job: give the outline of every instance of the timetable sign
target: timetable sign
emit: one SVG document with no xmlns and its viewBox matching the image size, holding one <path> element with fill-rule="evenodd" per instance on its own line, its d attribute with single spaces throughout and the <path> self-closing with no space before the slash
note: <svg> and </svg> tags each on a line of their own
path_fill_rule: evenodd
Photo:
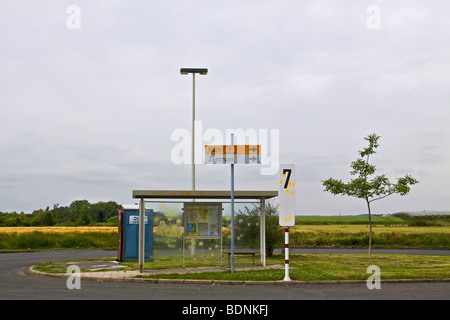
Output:
<svg viewBox="0 0 450 320">
<path fill-rule="evenodd" d="M 261 145 L 205 145 L 205 164 L 261 164 Z"/>
</svg>

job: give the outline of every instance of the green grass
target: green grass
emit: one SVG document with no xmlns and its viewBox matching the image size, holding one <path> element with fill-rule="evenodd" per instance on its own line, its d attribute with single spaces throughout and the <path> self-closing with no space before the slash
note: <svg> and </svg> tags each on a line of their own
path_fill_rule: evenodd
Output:
<svg viewBox="0 0 450 320">
<path fill-rule="evenodd" d="M 187 268 L 210 267 L 228 266 L 228 259 L 227 254 L 224 254 L 222 262 L 221 263 L 220 253 L 213 257 L 207 254 L 196 254 L 194 258 L 190 257 L 188 253 L 185 257 L 185 262 L 184 266 Z M 146 261 L 144 265 L 144 270 L 166 269 L 179 268 L 183 268 L 183 260 L 180 252 L 180 255 L 162 256 L 155 256 L 152 261 Z M 251 266 L 253 262 L 253 257 L 249 255 L 235 255 L 235 266 Z M 124 261 L 120 263 L 133 269 L 139 269 L 138 261 Z M 258 254 L 254 256 L 255 266 L 258 265 L 261 260 L 260 255 Z"/>
<path fill-rule="evenodd" d="M 450 249 L 450 232 L 445 232 L 441 233 L 437 232 L 427 232 L 426 229 L 419 233 L 403 233 L 395 231 L 385 232 L 373 232 L 373 237 L 372 244 L 374 248 L 429 248 Z M 301 231 L 293 232 L 290 237 L 290 246 L 295 247 L 368 247 L 369 239 L 369 231 L 355 232 L 323 231 L 319 228 L 318 230 L 307 232 Z"/>
<path fill-rule="evenodd" d="M 398 279 L 450 279 L 450 256 L 431 256 L 392 254 L 373 254 L 373 258 L 368 258 L 368 254 L 290 254 L 290 280 L 309 281 L 359 280 L 366 280 L 371 274 L 367 273 L 367 268 L 373 264 L 381 268 L 381 280 Z M 277 254 L 266 258 L 266 265 L 280 265 L 279 269 L 272 269 L 245 271 L 236 271 L 232 275 L 231 271 L 178 274 L 167 274 L 140 276 L 145 278 L 222 280 L 253 281 L 269 281 L 282 280 L 284 276 L 284 254 Z M 66 273 L 67 267 L 75 262 L 71 261 L 44 262 L 35 266 L 36 270 L 52 273 Z M 151 262 L 147 261 L 144 265 L 144 270 L 175 268 L 182 269 L 179 261 L 172 261 L 168 259 L 159 259 Z M 220 261 L 203 263 L 197 260 L 197 264 L 191 264 L 186 267 L 220 266 Z M 122 262 L 121 265 L 126 266 L 128 270 L 139 270 L 138 262 Z M 250 259 L 240 257 L 240 261 L 236 265 L 252 266 Z M 104 258 L 99 260 L 112 260 L 115 258 Z M 78 261 L 87 261 L 93 259 L 84 259 Z M 256 261 L 258 266 L 259 257 Z"/>
<path fill-rule="evenodd" d="M 383 254 L 375 254 L 370 260 L 366 254 L 290 254 L 290 280 L 309 281 L 348 280 L 366 280 L 371 274 L 367 273 L 367 268 L 372 265 L 377 265 L 381 270 L 381 279 L 450 279 L 450 256 L 389 255 Z M 144 276 L 148 278 L 181 279 L 231 280 L 265 281 L 283 280 L 284 276 L 284 269 L 265 269 L 267 270 L 237 271 L 233 274 L 228 271 L 184 274 L 167 274 Z M 284 255 L 276 255 L 267 258 L 267 264 L 284 264 Z"/>
<path fill-rule="evenodd" d="M 295 219 L 297 225 L 306 224 L 320 224 L 322 225 L 327 224 L 368 224 L 368 216 L 296 216 Z M 407 221 L 398 217 L 388 216 L 372 216 L 372 223 L 375 224 L 389 225 L 392 224 L 407 224 Z"/>
<path fill-rule="evenodd" d="M 117 248 L 118 243 L 117 232 L 72 232 L 62 233 L 50 232 L 32 231 L 34 232 L 22 233 L 13 232 L 9 233 L 0 233 L 0 249 L 5 250 L 43 249 L 76 248 Z"/>
</svg>

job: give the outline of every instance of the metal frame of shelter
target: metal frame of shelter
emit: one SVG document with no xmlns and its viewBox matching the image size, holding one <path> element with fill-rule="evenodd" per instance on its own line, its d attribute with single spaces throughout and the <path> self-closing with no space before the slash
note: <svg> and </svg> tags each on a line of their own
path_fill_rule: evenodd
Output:
<svg viewBox="0 0 450 320">
<path fill-rule="evenodd" d="M 139 208 L 139 264 L 141 273 L 144 262 L 144 231 L 145 233 L 144 224 L 145 205 L 146 199 L 157 200 L 184 200 L 185 203 L 189 199 L 194 202 L 196 199 L 207 200 L 227 200 L 231 199 L 231 191 L 221 190 L 197 190 L 193 191 L 175 190 L 133 190 L 132 195 L 133 199 L 140 199 Z M 260 247 L 261 265 L 266 266 L 265 245 L 265 200 L 278 196 L 278 191 L 234 191 L 234 199 L 256 200 L 260 201 Z"/>
</svg>

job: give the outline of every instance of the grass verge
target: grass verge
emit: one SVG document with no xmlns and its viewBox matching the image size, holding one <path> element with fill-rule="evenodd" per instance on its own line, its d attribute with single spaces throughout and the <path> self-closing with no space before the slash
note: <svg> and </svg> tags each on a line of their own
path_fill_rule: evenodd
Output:
<svg viewBox="0 0 450 320">
<path fill-rule="evenodd" d="M 434 256 L 390 254 L 375 254 L 370 260 L 366 254 L 290 254 L 290 280 L 307 281 L 364 280 L 372 274 L 366 272 L 369 266 L 376 265 L 381 269 L 381 280 L 404 279 L 450 279 L 450 256 Z M 178 273 L 138 276 L 142 278 L 165 279 L 190 279 L 213 280 L 260 281 L 269 281 L 282 280 L 284 276 L 284 268 L 279 269 L 271 269 L 244 271 L 236 271 L 233 275 L 230 271 L 176 274 Z M 35 266 L 35 270 L 51 273 L 66 273 L 67 267 L 70 265 L 94 259 L 86 259 L 77 261 L 70 261 L 44 262 Z M 171 264 L 163 259 L 145 263 L 144 270 L 168 268 L 177 268 L 181 269 L 179 263 Z M 278 253 L 271 257 L 267 257 L 267 265 L 284 265 L 284 255 Z M 126 266 L 128 271 L 140 269 L 137 262 L 123 262 L 119 264 Z M 190 265 L 188 267 L 206 266 L 204 264 Z M 104 258 L 99 260 L 113 260 L 116 258 Z M 252 265 L 246 262 L 247 266 Z"/>
<path fill-rule="evenodd" d="M 309 281 L 348 280 L 366 280 L 370 275 L 367 271 L 368 266 L 375 265 L 381 269 L 381 278 L 385 280 L 390 279 L 450 279 L 450 256 L 430 256 L 386 254 L 375 254 L 370 260 L 366 254 L 290 254 L 290 280 Z M 284 276 L 284 269 L 264 269 L 266 270 L 237 271 L 232 274 L 228 271 L 184 274 L 167 274 L 144 276 L 148 278 L 181 279 L 228 280 L 267 281 L 282 280 Z M 267 265 L 284 264 L 284 255 L 267 256 Z M 158 261 L 146 263 L 145 268 L 159 268 Z M 131 263 L 126 264 L 132 268 Z"/>
<path fill-rule="evenodd" d="M 393 255 L 377 254 L 370 259 L 364 254 L 290 254 L 290 280 L 309 281 L 352 280 L 366 280 L 370 275 L 367 271 L 368 266 L 377 265 L 381 270 L 381 278 L 385 280 L 390 279 L 450 279 L 450 256 Z M 240 271 L 232 274 L 228 271 L 185 274 L 170 274 L 145 276 L 149 278 L 182 279 L 229 280 L 266 281 L 282 280 L 284 276 L 284 269 L 268 269 L 264 270 Z M 267 264 L 284 264 L 284 255 L 275 255 L 267 260 Z"/>
</svg>

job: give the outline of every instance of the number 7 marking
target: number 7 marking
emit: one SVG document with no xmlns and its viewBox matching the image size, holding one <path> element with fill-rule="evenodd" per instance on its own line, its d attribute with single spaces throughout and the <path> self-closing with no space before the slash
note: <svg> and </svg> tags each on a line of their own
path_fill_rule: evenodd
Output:
<svg viewBox="0 0 450 320">
<path fill-rule="evenodd" d="M 286 174 L 286 172 L 288 173 L 284 187 L 285 190 L 288 186 L 292 170 L 293 169 L 283 169 L 283 174 Z"/>
</svg>

